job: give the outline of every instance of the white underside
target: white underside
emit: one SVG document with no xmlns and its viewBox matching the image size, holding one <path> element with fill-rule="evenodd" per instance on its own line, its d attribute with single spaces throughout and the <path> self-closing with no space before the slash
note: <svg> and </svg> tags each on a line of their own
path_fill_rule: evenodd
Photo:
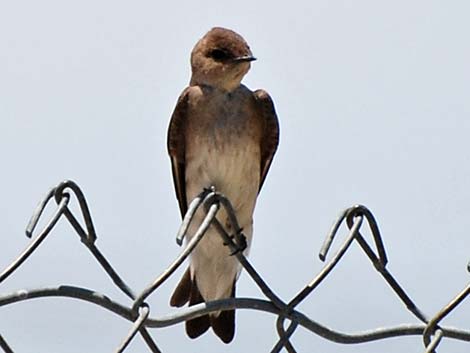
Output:
<svg viewBox="0 0 470 353">
<path fill-rule="evenodd" d="M 260 154 L 259 147 L 247 138 L 242 137 L 237 140 L 235 145 L 225 144 L 225 148 L 201 141 L 195 141 L 190 148 L 191 153 L 187 155 L 186 166 L 186 188 L 188 203 L 204 188 L 213 186 L 230 200 L 235 210 L 239 224 L 242 228 L 248 245 L 244 253 L 248 254 L 252 238 L 252 217 L 258 191 L 260 172 L 259 168 Z M 214 227 L 210 227 L 203 238 L 193 251 L 190 258 L 190 269 L 192 278 L 196 278 L 197 285 L 202 296 L 207 301 L 225 298 L 230 296 L 234 281 L 238 278 L 241 267 L 235 256 L 230 256 L 230 249 L 223 244 L 223 240 Z M 188 241 L 201 223 L 206 214 L 200 209 L 196 214 L 189 228 Z M 216 218 L 224 225 L 228 224 L 228 218 L 222 207 Z M 233 234 L 232 230 L 227 230 Z"/>
</svg>

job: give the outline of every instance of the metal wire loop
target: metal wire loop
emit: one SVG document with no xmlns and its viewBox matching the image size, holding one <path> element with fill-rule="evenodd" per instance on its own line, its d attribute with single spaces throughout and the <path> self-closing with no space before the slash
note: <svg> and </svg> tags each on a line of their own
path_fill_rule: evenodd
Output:
<svg viewBox="0 0 470 353">
<path fill-rule="evenodd" d="M 77 184 L 68 179 L 48 191 L 36 208 L 26 228 L 26 235 L 31 238 L 30 244 L 0 273 L 0 284 L 13 274 L 32 254 L 52 231 L 63 216 L 113 282 L 130 299 L 128 304 L 118 303 L 111 298 L 94 290 L 68 285 L 39 288 L 29 290 L 21 289 L 12 293 L 0 294 L 0 307 L 41 297 L 54 297 L 75 298 L 100 307 L 116 314 L 133 323 L 130 330 L 120 343 L 115 352 L 124 352 L 138 332 L 151 352 L 161 353 L 148 329 L 172 326 L 212 312 L 227 310 L 255 310 L 269 313 L 275 316 L 278 339 L 270 351 L 274 353 L 284 349 L 290 353 L 297 352 L 291 338 L 299 326 L 330 341 L 345 344 L 354 344 L 404 336 L 414 335 L 422 338 L 426 353 L 435 353 L 444 338 L 470 342 L 470 331 L 440 325 L 442 320 L 459 306 L 470 294 L 470 283 L 450 301 L 447 305 L 429 318 L 415 303 L 387 268 L 388 261 L 381 233 L 372 212 L 363 205 L 356 205 L 341 212 L 332 226 L 319 253 L 320 259 L 325 262 L 322 269 L 290 300 L 281 299 L 249 262 L 244 253 L 242 231 L 238 222 L 236 212 L 229 199 L 212 188 L 204 189 L 190 204 L 175 238 L 180 246 L 186 238 L 186 245 L 172 263 L 140 292 L 132 290 L 113 267 L 96 245 L 97 236 L 86 198 Z M 422 322 L 418 324 L 404 324 L 392 327 L 371 329 L 363 332 L 347 333 L 332 329 L 315 321 L 297 309 L 298 305 L 316 290 L 318 286 L 325 281 L 355 241 L 376 270 L 400 299 L 408 310 Z M 228 246 L 245 271 L 258 287 L 265 298 L 230 298 L 203 303 L 186 308 L 181 308 L 162 316 L 150 316 L 150 307 L 146 300 L 179 268 L 204 236 L 209 226 L 218 231 L 223 243 Z M 36 229 L 52 198 L 56 201 L 57 206 L 42 230 L 36 233 Z M 349 229 L 337 251 L 327 259 L 329 251 L 343 224 Z M 79 221 L 76 214 L 69 206 L 72 193 L 78 201 L 79 210 L 84 226 Z M 191 222 L 195 222 L 195 212 L 202 212 L 203 218 L 193 234 L 188 234 Z M 12 353 L 13 349 L 0 334 L 0 351 Z M 373 244 L 361 233 L 366 223 L 372 236 Z M 228 224 L 221 223 L 217 216 L 222 209 L 228 220 Z"/>
</svg>

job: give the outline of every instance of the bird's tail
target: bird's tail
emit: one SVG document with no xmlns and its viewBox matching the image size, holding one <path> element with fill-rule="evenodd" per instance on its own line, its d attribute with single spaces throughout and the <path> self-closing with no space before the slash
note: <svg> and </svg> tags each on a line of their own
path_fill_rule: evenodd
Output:
<svg viewBox="0 0 470 353">
<path fill-rule="evenodd" d="M 234 336 L 235 330 L 235 310 L 222 311 L 222 312 L 204 315 L 197 318 L 186 321 L 186 332 L 190 338 L 195 338 L 206 332 L 211 325 L 215 334 L 225 343 L 231 342 Z M 204 298 L 201 295 L 196 283 L 196 279 L 191 279 L 190 270 L 188 268 L 175 289 L 170 301 L 170 306 L 180 307 L 184 305 L 188 302 L 190 306 L 204 302 Z M 235 280 L 232 287 L 231 297 L 235 297 Z"/>
</svg>

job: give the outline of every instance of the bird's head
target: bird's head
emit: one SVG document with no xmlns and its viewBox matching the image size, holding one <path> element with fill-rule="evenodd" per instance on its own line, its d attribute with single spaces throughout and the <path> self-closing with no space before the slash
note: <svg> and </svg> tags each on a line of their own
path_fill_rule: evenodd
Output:
<svg viewBox="0 0 470 353">
<path fill-rule="evenodd" d="M 231 30 L 223 28 L 217 27 L 212 29 L 202 38 L 197 43 L 191 53 L 191 64 L 192 70 L 191 85 L 202 84 L 212 86 L 227 91 L 231 91 L 238 87 L 242 79 L 250 68 L 250 62 L 255 60 L 248 45 L 240 35 Z"/>
</svg>

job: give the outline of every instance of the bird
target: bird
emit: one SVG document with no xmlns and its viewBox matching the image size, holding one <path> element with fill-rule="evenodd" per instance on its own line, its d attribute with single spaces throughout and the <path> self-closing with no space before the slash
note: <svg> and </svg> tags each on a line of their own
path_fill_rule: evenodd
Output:
<svg viewBox="0 0 470 353">
<path fill-rule="evenodd" d="M 168 130 L 167 143 L 176 195 L 182 218 L 187 211 L 189 203 L 204 189 L 212 188 L 226 196 L 232 204 L 246 243 L 243 254 L 248 255 L 252 240 L 253 226 L 253 214 L 257 198 L 265 180 L 279 143 L 279 124 L 273 101 L 265 89 L 251 90 L 241 83 L 255 59 L 249 46 L 242 36 L 232 30 L 220 27 L 213 27 L 197 42 L 191 53 L 191 77 L 189 85 L 180 95 L 171 117 Z M 171 296 L 170 305 L 176 307 L 234 297 L 236 284 L 242 266 L 224 243 L 214 226 L 210 226 L 202 239 L 191 253 L 188 268 Z M 185 321 L 186 333 L 191 338 L 199 337 L 211 327 L 214 333 L 225 343 L 231 343 L 235 334 L 235 310 L 227 310 L 208 314 Z M 198 210 L 190 224 L 186 240 L 190 240 L 205 216 L 204 210 Z M 230 231 L 231 224 L 223 207 L 217 214 L 217 220 Z"/>
</svg>

